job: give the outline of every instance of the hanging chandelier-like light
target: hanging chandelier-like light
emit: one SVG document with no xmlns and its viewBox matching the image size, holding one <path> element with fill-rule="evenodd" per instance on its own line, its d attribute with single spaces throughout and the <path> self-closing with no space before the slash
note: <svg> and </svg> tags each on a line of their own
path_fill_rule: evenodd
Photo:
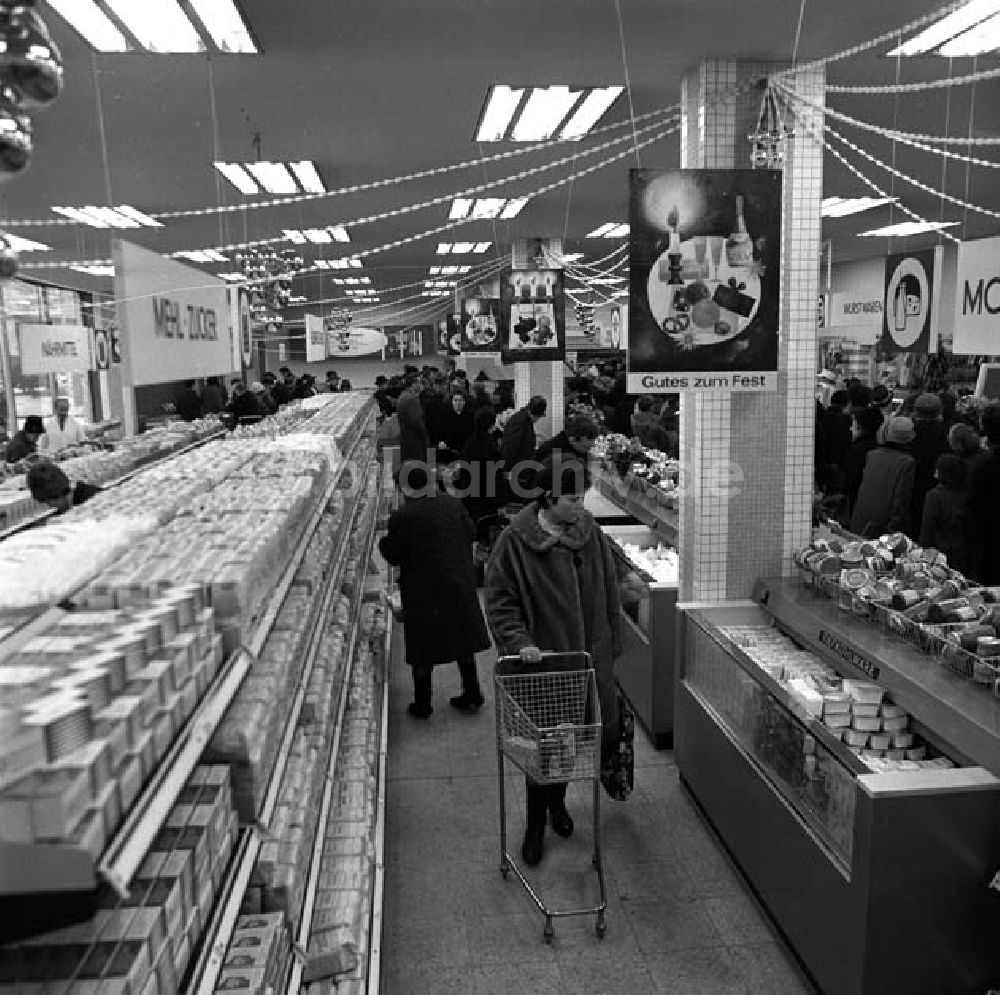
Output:
<svg viewBox="0 0 1000 995">
<path fill-rule="evenodd" d="M 784 116 L 779 106 L 775 92 L 769 81 L 762 80 L 764 90 L 756 127 L 748 136 L 751 146 L 751 169 L 783 169 L 787 141 L 795 135 L 794 129 L 785 124 Z"/>
</svg>

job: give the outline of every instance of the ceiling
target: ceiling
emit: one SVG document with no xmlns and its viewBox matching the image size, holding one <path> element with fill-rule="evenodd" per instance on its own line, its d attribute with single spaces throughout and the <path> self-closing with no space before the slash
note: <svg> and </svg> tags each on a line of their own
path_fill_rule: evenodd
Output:
<svg viewBox="0 0 1000 995">
<path fill-rule="evenodd" d="M 933 11 L 940 5 L 930 0 L 896 2 L 784 0 L 552 0 L 542 3 L 502 0 L 239 0 L 262 55 L 97 54 L 43 2 L 39 8 L 64 56 L 66 90 L 52 107 L 34 114 L 35 151 L 29 171 L 0 187 L 0 218 L 53 219 L 52 205 L 129 204 L 147 213 L 253 202 L 215 174 L 212 160 L 250 161 L 256 157 L 255 134 L 264 160 L 314 159 L 329 190 L 389 178 L 517 149 L 512 143 L 477 146 L 473 135 L 490 83 L 607 85 L 627 80 L 636 116 L 677 103 L 681 77 L 706 57 L 788 62 L 802 8 L 799 62 L 830 56 Z M 590 141 L 558 143 L 548 150 L 365 192 L 264 209 L 171 220 L 163 228 L 128 231 L 126 237 L 159 252 L 226 245 L 278 235 L 282 229 L 347 224 L 352 245 L 302 246 L 304 258 L 360 253 L 445 225 L 447 203 L 361 226 L 356 219 L 432 199 L 576 153 L 578 170 L 604 157 L 584 155 L 586 148 L 623 130 Z M 601 257 L 620 243 L 583 237 L 604 221 L 625 221 L 630 154 L 610 166 L 541 194 L 510 222 L 478 221 L 367 257 L 364 271 L 383 292 L 425 279 L 429 266 L 446 262 L 482 263 L 483 257 L 442 259 L 434 254 L 439 239 L 497 240 L 505 256 L 512 237 L 566 237 L 566 249 Z M 942 175 L 942 159 L 833 122 L 854 143 L 932 188 L 923 193 L 843 148 L 860 170 L 925 218 L 963 221 L 954 231 L 970 239 L 1000 232 L 998 221 L 942 202 L 938 190 L 986 207 L 1000 207 L 998 172 L 951 161 Z M 855 117 L 904 130 L 965 136 L 970 128 L 970 86 L 899 96 L 830 95 L 829 104 Z M 111 233 L 79 225 L 20 227 L 0 223 L 7 231 L 47 243 L 53 251 L 22 255 L 24 273 L 86 289 L 111 289 L 111 284 L 64 269 L 32 271 L 34 261 L 110 258 Z M 886 59 L 888 45 L 828 66 L 830 83 L 905 82 L 947 75 L 950 66 L 943 58 Z M 889 223 L 890 209 L 885 207 L 849 218 L 823 221 L 836 261 L 886 252 L 887 240 L 855 238 L 856 231 Z M 972 128 L 976 136 L 1000 135 L 1000 82 L 977 83 Z M 824 186 L 827 195 L 860 196 L 873 193 L 827 153 Z M 680 159 L 676 133 L 639 152 L 643 167 L 675 167 Z M 571 175 L 572 163 L 496 189 L 494 196 L 525 194 Z M 325 301 L 336 294 L 328 272 L 296 280 L 295 294 Z M 623 94 L 600 123 L 627 120 L 630 101 Z M 909 249 L 937 242 L 933 235 L 905 240 Z M 105 172 L 98 107 L 99 89 L 108 165 Z M 954 61 L 952 73 L 972 72 L 972 59 Z M 999 64 L 993 57 L 979 60 L 978 70 Z M 216 264 L 207 273 L 235 268 Z M 972 150 L 989 159 L 989 147 Z"/>
</svg>

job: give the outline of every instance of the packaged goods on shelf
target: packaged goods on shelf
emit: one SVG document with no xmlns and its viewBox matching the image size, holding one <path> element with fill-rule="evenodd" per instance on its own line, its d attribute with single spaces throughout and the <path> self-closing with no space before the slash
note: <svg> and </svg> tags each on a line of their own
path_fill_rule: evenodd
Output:
<svg viewBox="0 0 1000 995">
<path fill-rule="evenodd" d="M 178 991 L 192 952 L 210 915 L 212 899 L 236 841 L 237 821 L 231 805 L 227 768 L 204 766 L 196 768 L 167 819 L 167 823 L 134 878 L 124 899 L 105 887 L 98 891 L 96 915 L 86 921 L 3 947 L 0 956 L 0 993 L 33 991 L 31 984 L 37 981 L 40 991 L 68 991 L 84 993 Z"/>
<path fill-rule="evenodd" d="M 290 940 L 284 917 L 280 914 L 255 914 L 242 916 L 237 921 L 230 946 L 226 953 L 216 987 L 217 991 L 241 991 L 263 995 L 269 991 L 276 991 L 285 976 L 290 952 Z"/>
<path fill-rule="evenodd" d="M 679 572 L 679 556 L 676 550 L 659 542 L 655 547 L 645 548 L 632 543 L 620 543 L 621 548 L 631 563 L 638 569 L 649 575 L 655 582 L 677 585 Z"/>
<path fill-rule="evenodd" d="M 86 840 L 86 848 L 99 855 L 146 780 L 151 776 L 222 661 L 221 644 L 214 629 L 214 613 L 204 606 L 201 589 L 193 588 L 153 598 L 127 609 L 92 612 L 82 609 L 64 615 L 25 643 L 17 657 L 0 665 L 0 685 L 5 691 L 0 709 L 0 814 L 0 835 L 9 842 L 64 842 Z"/>
<path fill-rule="evenodd" d="M 21 489 L 15 489 L 0 488 L 0 531 L 8 529 L 35 518 L 46 507 L 35 500 L 27 490 Z"/>
<path fill-rule="evenodd" d="M 57 603 L 87 582 L 142 537 L 148 535 L 156 526 L 150 519 L 113 517 L 100 523 L 66 520 L 9 537 L 0 546 L 0 611 L 29 609 Z"/>
</svg>

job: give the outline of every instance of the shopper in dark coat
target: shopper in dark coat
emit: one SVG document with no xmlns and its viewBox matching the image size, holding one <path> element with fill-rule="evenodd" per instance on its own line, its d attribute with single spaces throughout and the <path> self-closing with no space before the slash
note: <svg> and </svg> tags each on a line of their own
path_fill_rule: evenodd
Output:
<svg viewBox="0 0 1000 995">
<path fill-rule="evenodd" d="M 255 423 L 260 421 L 265 413 L 253 391 L 247 390 L 241 381 L 233 381 L 232 397 L 228 406 L 233 419 L 234 425 Z"/>
<path fill-rule="evenodd" d="M 911 527 L 913 481 L 915 472 L 915 462 L 908 449 L 915 435 L 912 419 L 897 417 L 890 420 L 886 430 L 886 443 L 872 450 L 868 455 L 857 498 L 851 517 L 850 528 L 852 532 L 870 538 L 893 532 L 915 533 L 916 529 Z"/>
<path fill-rule="evenodd" d="M 208 378 L 201 394 L 201 406 L 203 414 L 217 413 L 221 413 L 225 406 L 225 401 L 218 377 L 213 376 Z"/>
<path fill-rule="evenodd" d="M 968 496 L 965 485 L 966 466 L 960 457 L 952 453 L 946 453 L 938 458 L 935 473 L 938 484 L 929 491 L 925 499 L 919 542 L 922 546 L 931 547 L 946 555 L 950 567 L 963 573 L 969 570 L 969 547 Z"/>
<path fill-rule="evenodd" d="M 473 409 L 464 393 L 460 390 L 453 390 L 446 406 L 441 410 L 438 428 L 438 440 L 447 454 L 452 458 L 457 457 L 465 447 L 473 431 Z M 492 414 L 493 408 L 489 407 L 476 410 L 476 414 L 480 410 L 489 410 Z"/>
<path fill-rule="evenodd" d="M 490 648 L 489 634 L 479 605 L 472 547 L 475 531 L 472 520 L 458 499 L 440 492 L 424 464 L 412 464 L 401 471 L 400 484 L 406 498 L 404 506 L 390 516 L 386 535 L 380 540 L 379 549 L 387 562 L 400 568 L 399 585 L 402 605 L 406 660 L 412 669 L 415 696 L 407 711 L 416 718 L 428 718 L 432 713 L 432 671 L 435 666 L 457 660 L 462 683 L 462 693 L 449 700 L 459 710 L 475 711 L 484 703 L 476 670 L 475 653 Z"/>
<path fill-rule="evenodd" d="M 486 608 L 498 655 L 520 658 L 498 667 L 498 672 L 545 669 L 542 652 L 589 652 L 596 675 L 603 723 L 603 747 L 608 753 L 618 745 L 619 721 L 614 662 L 622 651 L 619 589 L 614 558 L 607 540 L 582 502 L 590 479 L 582 462 L 547 462 L 535 478 L 542 494 L 522 510 L 500 537 L 486 569 Z M 537 785 L 529 779 L 526 784 L 527 820 L 522 856 L 529 865 L 537 864 L 542 855 L 545 821 L 548 814 L 558 835 L 570 836 L 574 826 L 565 807 L 566 784 Z"/>
<path fill-rule="evenodd" d="M 16 432 L 8 444 L 5 458 L 7 463 L 16 463 L 37 452 L 37 444 L 39 439 L 45 432 L 44 424 L 42 418 L 36 415 L 30 415 L 26 417 L 22 430 Z"/>
<path fill-rule="evenodd" d="M 529 463 L 534 459 L 536 446 L 535 424 L 546 415 L 547 407 L 547 400 L 538 394 L 529 399 L 528 405 L 513 414 L 507 422 L 503 433 L 502 452 L 505 470 L 511 478 L 512 486 L 516 481 L 523 491 L 530 486 L 530 469 L 518 465 Z"/>
<path fill-rule="evenodd" d="M 969 485 L 969 509 L 971 533 L 975 541 L 972 547 L 973 565 L 970 573 L 982 584 L 1000 585 L 1000 515 L 998 511 L 998 498 L 1000 494 L 1000 406 L 992 405 L 983 414 L 982 425 L 989 447 L 987 458 L 974 465 Z"/>
<path fill-rule="evenodd" d="M 828 490 L 839 490 L 843 489 L 846 461 L 852 438 L 852 419 L 846 410 L 850 400 L 847 390 L 838 390 L 832 394 L 829 407 L 822 413 L 825 463 L 822 469 L 822 478 Z"/>
<path fill-rule="evenodd" d="M 585 460 L 599 433 L 598 425 L 587 416 L 575 415 L 567 420 L 565 429 L 541 444 L 536 453 L 536 459 L 539 463 L 560 453 L 565 458 Z"/>
<path fill-rule="evenodd" d="M 202 401 L 196 389 L 194 379 L 186 382 L 177 396 L 175 405 L 178 415 L 184 420 L 190 422 L 200 418 L 202 414 Z"/>
<path fill-rule="evenodd" d="M 857 430 L 848 452 L 845 462 L 844 485 L 848 513 L 852 510 L 857 499 L 868 454 L 878 446 L 878 434 L 883 422 L 883 416 L 878 408 L 872 406 L 860 409 L 855 415 L 854 420 Z"/>
<path fill-rule="evenodd" d="M 396 411 L 400 427 L 400 458 L 403 465 L 408 461 L 426 462 L 431 444 L 425 421 L 419 392 L 420 388 L 420 378 L 418 373 L 409 373 L 406 378 L 406 388 L 398 399 Z"/>
<path fill-rule="evenodd" d="M 461 452 L 463 472 L 455 482 L 464 494 L 462 501 L 474 522 L 496 513 L 507 499 L 506 483 L 499 471 L 503 465 L 501 450 L 495 428 L 496 416 L 491 408 L 479 408 L 475 414 L 472 434 Z"/>
<path fill-rule="evenodd" d="M 919 529 L 922 519 L 924 499 L 927 493 L 935 483 L 934 473 L 938 457 L 949 450 L 947 431 L 941 420 L 942 407 L 940 399 L 936 394 L 925 393 L 918 396 L 914 402 L 913 417 L 915 434 L 911 449 L 915 462 L 915 475 L 913 488 L 911 521 L 915 532 Z"/>
<path fill-rule="evenodd" d="M 960 457 L 965 465 L 965 471 L 966 481 L 971 481 L 974 469 L 978 464 L 988 459 L 989 453 L 983 446 L 979 433 L 970 425 L 964 422 L 955 422 L 948 431 L 948 443 L 951 451 Z"/>
</svg>

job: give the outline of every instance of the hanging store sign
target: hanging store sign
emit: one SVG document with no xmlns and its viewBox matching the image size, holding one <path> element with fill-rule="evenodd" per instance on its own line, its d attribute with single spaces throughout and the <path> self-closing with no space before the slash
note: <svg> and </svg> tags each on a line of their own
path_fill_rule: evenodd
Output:
<svg viewBox="0 0 1000 995">
<path fill-rule="evenodd" d="M 917 252 L 888 255 L 885 261 L 885 289 L 882 328 L 882 344 L 886 352 L 894 354 L 904 352 L 927 354 L 930 347 L 935 292 L 938 285 L 936 269 L 936 253 L 934 248 Z"/>
<path fill-rule="evenodd" d="M 18 330 L 21 367 L 23 373 L 29 375 L 83 372 L 99 368 L 95 365 L 94 334 L 93 329 L 79 325 L 20 324 Z"/>
<path fill-rule="evenodd" d="M 437 339 L 436 343 L 438 355 L 453 357 L 461 355 L 462 347 L 461 315 L 456 313 L 449 313 L 446 317 L 437 322 Z"/>
<path fill-rule="evenodd" d="M 200 271 L 119 239 L 115 244 L 115 294 L 119 302 L 119 322 L 122 332 L 122 351 L 127 386 L 151 385 L 235 372 L 231 320 L 225 283 Z"/>
<path fill-rule="evenodd" d="M 563 270 L 546 269 L 542 270 L 525 269 L 512 271 L 504 276 L 501 287 L 501 352 L 504 363 L 521 362 L 552 362 L 564 359 L 566 346 L 565 307 Z"/>
<path fill-rule="evenodd" d="M 307 314 L 304 317 L 306 352 L 306 362 L 323 362 L 327 357 L 327 339 L 322 316 Z"/>
<path fill-rule="evenodd" d="M 410 325 L 408 326 L 387 326 L 382 329 L 387 339 L 386 352 L 386 358 L 401 359 L 415 358 L 437 354 L 437 349 L 433 327 L 429 325 Z"/>
<path fill-rule="evenodd" d="M 957 277 L 953 351 L 957 355 L 1000 355 L 1000 236 L 960 244 L 958 248 Z"/>
<path fill-rule="evenodd" d="M 630 393 L 728 393 L 777 389 L 782 179 L 780 170 L 630 170 L 630 293 L 628 323 L 628 389 Z"/>
<path fill-rule="evenodd" d="M 463 354 L 474 357 L 498 361 L 500 352 L 501 302 L 498 297 L 474 296 L 465 298 L 462 302 L 462 311 L 459 317 L 461 329 L 461 350 Z"/>
<path fill-rule="evenodd" d="M 327 337 L 327 353 L 330 358 L 346 358 L 379 354 L 386 348 L 387 342 L 386 336 L 380 330 L 375 328 L 348 326 L 330 330 L 328 324 Z"/>
</svg>

